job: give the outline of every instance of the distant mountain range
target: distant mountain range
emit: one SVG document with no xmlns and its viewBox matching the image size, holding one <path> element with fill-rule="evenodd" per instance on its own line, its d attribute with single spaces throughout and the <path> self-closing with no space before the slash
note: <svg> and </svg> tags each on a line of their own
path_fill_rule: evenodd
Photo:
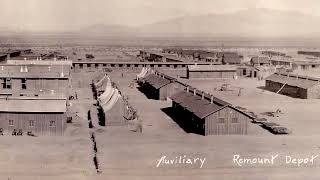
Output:
<svg viewBox="0 0 320 180">
<path fill-rule="evenodd" d="M 83 28 L 76 32 L 67 32 L 71 34 L 87 35 L 110 36 L 119 36 L 123 37 L 128 36 L 164 37 L 298 37 L 309 38 L 320 37 L 320 17 L 314 16 L 293 11 L 284 11 L 256 8 L 258 9 L 252 9 L 242 10 L 234 13 L 218 14 L 210 14 L 194 16 L 186 16 L 146 25 L 138 27 L 129 27 L 121 25 L 107 25 L 101 24 Z"/>
<path fill-rule="evenodd" d="M 239 36 L 250 37 L 255 36 L 259 37 L 278 36 L 284 37 L 291 36 L 312 36 L 317 35 L 320 31 L 320 17 L 313 16 L 291 11 L 281 11 L 265 9 L 250 9 L 228 14 L 212 14 L 196 16 L 183 17 L 148 25 L 141 27 L 140 32 L 145 34 L 158 35 L 176 35 L 187 36 L 191 35 L 196 36 Z"/>
</svg>

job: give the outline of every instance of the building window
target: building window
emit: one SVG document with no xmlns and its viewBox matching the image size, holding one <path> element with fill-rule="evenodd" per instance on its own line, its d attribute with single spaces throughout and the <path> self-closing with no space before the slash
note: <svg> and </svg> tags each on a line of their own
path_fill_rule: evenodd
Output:
<svg viewBox="0 0 320 180">
<path fill-rule="evenodd" d="M 55 127 L 55 121 L 50 121 L 49 126 L 50 127 Z"/>
<path fill-rule="evenodd" d="M 218 119 L 218 123 L 225 123 L 225 118 L 221 117 L 219 118 Z"/>
<path fill-rule="evenodd" d="M 32 127 L 34 127 L 34 120 L 30 120 L 29 122 L 29 126 Z"/>
<path fill-rule="evenodd" d="M 9 126 L 14 126 L 14 120 L 9 120 Z"/>
<path fill-rule="evenodd" d="M 232 118 L 232 121 L 230 122 L 234 123 L 238 123 L 238 119 L 236 118 Z"/>
<path fill-rule="evenodd" d="M 23 89 L 27 89 L 27 86 L 26 79 L 21 79 L 21 88 Z"/>
<path fill-rule="evenodd" d="M 4 78 L 2 83 L 3 87 L 3 89 L 11 89 L 11 78 Z"/>
</svg>

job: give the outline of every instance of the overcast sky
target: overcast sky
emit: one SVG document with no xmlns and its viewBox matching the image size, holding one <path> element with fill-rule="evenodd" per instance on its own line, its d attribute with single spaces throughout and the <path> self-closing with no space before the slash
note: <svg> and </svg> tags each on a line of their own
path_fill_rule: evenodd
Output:
<svg viewBox="0 0 320 180">
<path fill-rule="evenodd" d="M 73 30 L 96 24 L 115 24 L 131 26 L 138 26 L 181 16 L 217 13 L 228 13 L 250 8 L 265 8 L 281 10 L 293 10 L 318 16 L 320 16 L 320 0 L 0 0 L 0 27 L 5 28 L 25 30 L 36 30 L 40 31 L 45 30 Z"/>
</svg>

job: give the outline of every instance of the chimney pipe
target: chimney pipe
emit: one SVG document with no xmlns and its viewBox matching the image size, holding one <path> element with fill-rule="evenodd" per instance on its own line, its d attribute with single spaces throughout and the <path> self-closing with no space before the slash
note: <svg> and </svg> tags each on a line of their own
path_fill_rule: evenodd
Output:
<svg viewBox="0 0 320 180">
<path fill-rule="evenodd" d="M 210 105 L 211 104 L 213 104 L 213 95 L 211 95 Z"/>
<path fill-rule="evenodd" d="M 194 97 L 196 94 L 196 89 L 194 87 L 194 92 L 193 90 L 194 93 Z"/>
<path fill-rule="evenodd" d="M 202 101 L 204 98 L 204 92 L 202 92 Z"/>
<path fill-rule="evenodd" d="M 189 85 L 187 88 L 187 92 L 189 92 Z"/>
</svg>

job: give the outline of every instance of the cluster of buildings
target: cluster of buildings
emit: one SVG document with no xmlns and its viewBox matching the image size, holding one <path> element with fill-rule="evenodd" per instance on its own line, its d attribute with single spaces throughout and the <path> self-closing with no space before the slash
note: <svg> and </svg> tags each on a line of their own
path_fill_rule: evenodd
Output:
<svg viewBox="0 0 320 180">
<path fill-rule="evenodd" d="M 141 59 L 143 61 L 160 62 L 181 62 L 185 61 L 185 59 L 181 57 L 170 55 L 172 54 L 168 54 L 160 52 L 152 51 L 148 51 L 140 50 L 138 55 Z"/>
<path fill-rule="evenodd" d="M 165 49 L 161 52 L 157 52 L 140 50 L 139 57 L 141 57 L 144 61 L 163 62 L 173 62 L 194 61 L 209 62 L 213 64 L 241 64 L 243 60 L 243 56 L 242 56 L 235 52 L 211 52 L 200 50 L 193 50 L 173 49 Z"/>
<path fill-rule="evenodd" d="M 181 127 L 183 127 L 186 131 L 204 135 L 214 135 L 237 134 L 243 135 L 248 133 L 248 124 L 254 117 L 230 104 L 208 93 L 199 90 L 179 81 L 176 79 L 156 71 L 139 80 L 139 84 L 143 88 L 143 92 L 147 94 L 151 98 L 161 100 L 170 99 L 172 102 L 172 109 L 176 117 L 173 117 Z"/>
<path fill-rule="evenodd" d="M 22 56 L 19 60 L 12 60 L 8 59 L 6 63 L 0 65 L 0 123 L 0 127 L 4 131 L 9 133 L 20 130 L 25 134 L 30 131 L 32 134 L 41 135 L 45 134 L 54 135 L 63 135 L 66 126 L 67 116 L 67 102 L 69 95 L 69 89 L 71 85 L 71 78 L 70 73 L 72 65 L 72 62 L 63 60 L 64 61 L 38 60 L 25 60 Z"/>
<path fill-rule="evenodd" d="M 62 54 L 58 52 L 54 52 L 40 53 L 42 54 L 35 53 L 30 49 L 26 49 L 10 50 L 11 49 L 4 51 L 0 51 L 0 62 L 4 62 L 8 60 L 23 60 L 21 59 L 28 60 L 55 60 L 53 59 L 60 60 L 67 60 L 68 58 L 67 56 Z"/>
<path fill-rule="evenodd" d="M 8 59 L 18 57 L 23 53 L 27 54 L 32 51 L 30 50 L 32 49 L 28 49 L 24 50 L 13 50 L 1 51 L 0 54 L 0 62 L 3 62 L 7 60 Z"/>
<path fill-rule="evenodd" d="M 286 57 L 286 54 L 281 52 L 273 51 L 262 51 L 261 54 L 262 54 L 269 57 Z"/>
<path fill-rule="evenodd" d="M 305 55 L 317 57 L 320 57 L 320 52 L 314 51 L 298 51 L 297 54 Z"/>
</svg>

